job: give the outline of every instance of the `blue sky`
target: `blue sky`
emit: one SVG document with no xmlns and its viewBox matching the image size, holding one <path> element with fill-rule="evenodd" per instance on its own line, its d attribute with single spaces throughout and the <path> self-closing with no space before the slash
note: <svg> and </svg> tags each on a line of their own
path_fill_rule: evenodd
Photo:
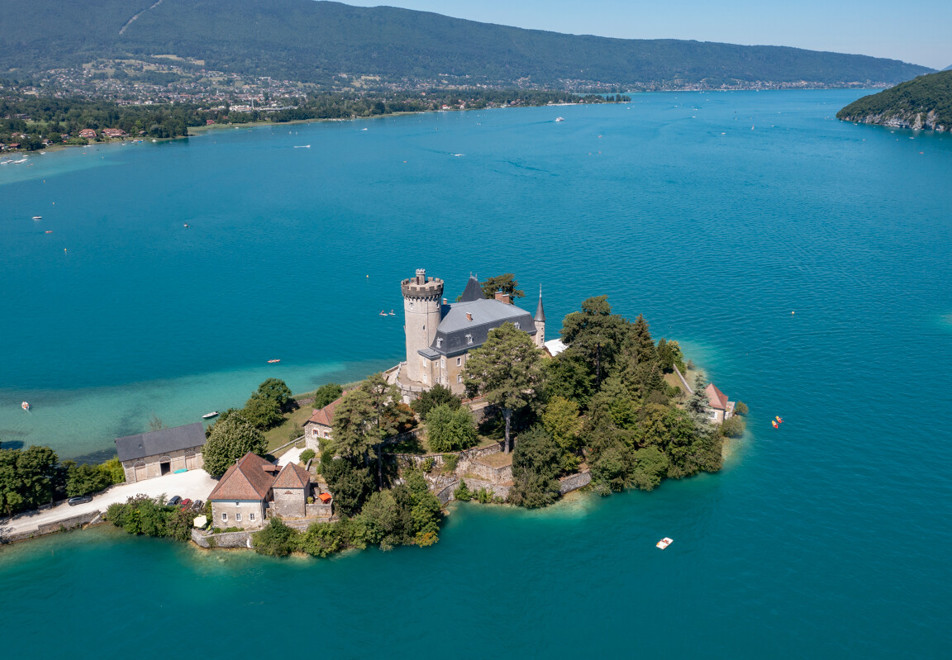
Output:
<svg viewBox="0 0 952 660">
<path fill-rule="evenodd" d="M 343 0 L 347 4 L 365 6 L 387 5 L 432 12 L 472 20 L 576 34 L 587 34 L 623 38 L 671 38 L 753 45 L 778 45 L 891 58 L 940 69 L 952 65 L 952 0 L 909 0 L 902 2 L 879 0 L 761 0 L 733 0 L 729 3 L 698 0 L 682 0 L 672 3 L 638 0 L 437 0 Z"/>
</svg>

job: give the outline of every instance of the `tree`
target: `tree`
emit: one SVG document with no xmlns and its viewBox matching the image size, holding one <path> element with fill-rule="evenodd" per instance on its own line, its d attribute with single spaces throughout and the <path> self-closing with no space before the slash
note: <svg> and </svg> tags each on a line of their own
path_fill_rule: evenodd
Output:
<svg viewBox="0 0 952 660">
<path fill-rule="evenodd" d="M 590 371 L 595 380 L 596 388 L 600 387 L 603 376 L 611 371 L 628 333 L 630 324 L 620 316 L 613 315 L 606 295 L 586 299 L 581 305 L 582 311 L 570 313 L 563 321 L 562 334 L 563 341 L 570 346 L 566 352 L 580 357 L 586 365 L 590 365 Z"/>
<path fill-rule="evenodd" d="M 462 407 L 453 409 L 445 403 L 430 410 L 426 423 L 427 439 L 430 450 L 436 452 L 448 452 L 466 449 L 475 445 L 477 441 L 477 434 L 476 423 L 470 410 Z"/>
<path fill-rule="evenodd" d="M 511 451 L 511 421 L 513 412 L 524 408 L 536 398 L 542 375 L 541 352 L 534 345 L 530 336 L 510 323 L 506 323 L 490 331 L 486 342 L 480 347 L 470 352 L 465 368 L 465 378 L 468 388 L 473 388 L 485 397 L 488 402 L 501 408 L 505 421 L 505 452 Z"/>
<path fill-rule="evenodd" d="M 536 426 L 521 434 L 513 454 L 512 469 L 514 485 L 510 491 L 509 500 L 514 504 L 528 508 L 537 508 L 546 506 L 554 502 L 560 496 L 560 486 L 558 476 L 561 470 L 560 450 L 554 439 L 546 433 L 543 428 Z"/>
<path fill-rule="evenodd" d="M 290 412 L 294 407 L 294 401 L 292 392 L 284 381 L 276 378 L 268 378 L 259 385 L 256 394 L 266 399 L 269 399 L 277 403 L 280 412 Z"/>
<path fill-rule="evenodd" d="M 709 424 L 711 417 L 711 410 L 708 397 L 705 390 L 706 386 L 705 378 L 699 373 L 696 377 L 692 394 L 686 403 L 685 407 L 696 425 L 699 429 Z"/>
<path fill-rule="evenodd" d="M 396 387 L 386 382 L 382 375 L 378 373 L 371 376 L 356 389 L 345 394 L 335 410 L 332 438 L 332 445 L 336 453 L 345 458 L 362 456 L 366 464 L 372 458 L 376 458 L 378 465 L 378 487 L 382 487 L 382 454 L 381 447 L 384 440 L 396 432 L 400 416 L 396 410 L 400 394 Z"/>
<path fill-rule="evenodd" d="M 258 429 L 266 430 L 275 426 L 282 420 L 280 404 L 275 400 L 267 397 L 258 392 L 254 392 L 251 396 L 241 412 L 241 416 Z"/>
<path fill-rule="evenodd" d="M 520 298 L 525 296 L 524 291 L 517 289 L 518 283 L 514 278 L 513 273 L 506 273 L 502 275 L 488 278 L 485 282 L 480 283 L 483 293 L 486 298 L 492 299 L 497 291 L 511 295 L 511 299 Z"/>
<path fill-rule="evenodd" d="M 252 535 L 252 542 L 255 552 L 274 557 L 281 557 L 286 556 L 297 549 L 300 535 L 293 529 L 289 527 L 278 517 L 272 517 L 268 526 Z"/>
<path fill-rule="evenodd" d="M 436 384 L 428 390 L 424 391 L 420 396 L 411 403 L 411 407 L 415 413 L 419 416 L 421 421 L 426 421 L 428 413 L 434 408 L 441 405 L 445 405 L 453 409 L 457 409 L 462 405 L 459 397 L 453 394 L 450 389 L 440 384 Z"/>
<path fill-rule="evenodd" d="M 106 488 L 113 483 L 110 474 L 96 465 L 85 464 L 77 465 L 73 463 L 67 467 L 66 493 L 68 497 L 80 496 L 100 491 Z"/>
<path fill-rule="evenodd" d="M 314 403 L 314 407 L 319 409 L 324 407 L 341 397 L 343 390 L 341 385 L 334 383 L 329 383 L 319 387 L 315 392 Z"/>
<path fill-rule="evenodd" d="M 352 517 L 359 513 L 364 503 L 373 491 L 373 480 L 367 467 L 362 461 L 343 458 L 332 458 L 325 452 L 324 459 L 321 464 L 321 474 L 327 482 L 329 490 L 333 495 L 333 500 L 336 513 L 344 517 Z"/>
<path fill-rule="evenodd" d="M 580 436 L 582 424 L 578 405 L 574 402 L 561 397 L 551 399 L 542 415 L 541 422 L 546 431 L 556 442 L 560 448 L 562 455 L 562 465 L 566 472 L 574 471 L 578 466 L 580 461 L 578 455 L 581 448 Z"/>
<path fill-rule="evenodd" d="M 257 429 L 238 415 L 233 415 L 222 421 L 218 421 L 214 426 L 203 450 L 204 468 L 210 475 L 219 479 L 231 465 L 248 452 L 263 455 L 266 449 L 266 441 L 263 434 Z"/>
</svg>

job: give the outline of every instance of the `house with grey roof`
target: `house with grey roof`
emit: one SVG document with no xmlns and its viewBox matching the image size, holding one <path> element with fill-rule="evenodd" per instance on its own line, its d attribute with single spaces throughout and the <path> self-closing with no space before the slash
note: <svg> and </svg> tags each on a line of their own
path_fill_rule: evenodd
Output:
<svg viewBox="0 0 952 660">
<path fill-rule="evenodd" d="M 541 290 L 535 316 L 515 305 L 507 294 L 499 292 L 491 299 L 485 298 L 477 278 L 471 275 L 458 302 L 450 304 L 443 296 L 443 279 L 427 277 L 424 269 L 417 269 L 415 277 L 403 280 L 401 285 L 404 301 L 406 348 L 406 362 L 402 364 L 397 380 L 404 392 L 419 392 L 439 383 L 457 393 L 463 393 L 463 372 L 469 351 L 484 344 L 491 330 L 508 322 L 530 335 L 540 349 L 544 342 L 545 319 Z"/>
<path fill-rule="evenodd" d="M 133 483 L 175 472 L 184 469 L 188 470 L 203 468 L 202 451 L 206 440 L 204 426 L 201 422 L 118 438 L 115 441 L 118 457 L 124 469 L 126 482 Z"/>
</svg>

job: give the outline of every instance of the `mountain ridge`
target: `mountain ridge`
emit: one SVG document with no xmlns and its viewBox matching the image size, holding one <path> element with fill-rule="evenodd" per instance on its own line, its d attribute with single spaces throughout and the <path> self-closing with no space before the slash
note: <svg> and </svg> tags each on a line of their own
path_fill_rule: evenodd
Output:
<svg viewBox="0 0 952 660">
<path fill-rule="evenodd" d="M 523 29 L 392 7 L 358 7 L 332 2 L 285 0 L 100 0 L 66 3 L 56 0 L 0 0 L 0 12 L 19 29 L 0 31 L 0 77 L 30 76 L 57 68 L 79 67 L 96 59 L 153 58 L 159 55 L 173 55 L 218 70 L 314 83 L 326 89 L 352 88 L 355 79 L 376 79 L 383 88 L 410 88 L 436 85 L 578 89 L 632 89 L 890 85 L 932 69 L 895 60 L 774 46 L 749 46 L 670 39 L 634 40 Z"/>
</svg>

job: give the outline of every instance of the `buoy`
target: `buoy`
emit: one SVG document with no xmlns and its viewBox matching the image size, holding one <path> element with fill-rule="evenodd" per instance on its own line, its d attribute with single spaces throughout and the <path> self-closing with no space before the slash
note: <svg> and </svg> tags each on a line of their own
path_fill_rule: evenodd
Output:
<svg viewBox="0 0 952 660">
<path fill-rule="evenodd" d="M 775 429 L 779 428 L 779 425 L 777 421 L 775 420 L 771 420 L 772 425 Z"/>
<path fill-rule="evenodd" d="M 791 311 L 791 315 L 794 315 L 795 313 L 795 311 Z"/>
</svg>

